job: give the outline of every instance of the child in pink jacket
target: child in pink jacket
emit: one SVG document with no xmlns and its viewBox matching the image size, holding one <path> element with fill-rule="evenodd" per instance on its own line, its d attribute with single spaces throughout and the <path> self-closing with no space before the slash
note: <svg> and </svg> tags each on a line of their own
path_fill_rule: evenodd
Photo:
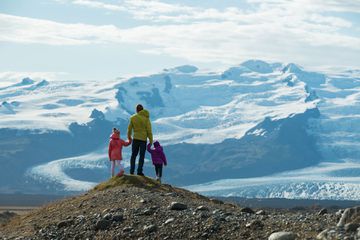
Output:
<svg viewBox="0 0 360 240">
<path fill-rule="evenodd" d="M 147 146 L 147 150 L 151 155 L 152 161 L 155 168 L 156 176 L 157 176 L 156 180 L 160 182 L 161 182 L 162 172 L 163 165 L 167 166 L 167 160 L 162 147 L 158 141 L 155 141 L 154 144 L 154 149 L 151 148 L 151 144 L 149 143 Z"/>
<path fill-rule="evenodd" d="M 130 145 L 131 143 L 131 139 L 128 140 L 130 141 L 125 142 L 124 140 L 120 138 L 120 132 L 118 129 L 114 128 L 111 136 L 110 139 L 108 151 L 109 159 L 111 162 L 111 174 L 112 178 L 114 176 L 115 168 L 116 165 L 119 166 L 120 170 L 117 176 L 122 176 L 124 173 L 124 167 L 122 163 L 121 164 L 122 158 L 122 147 L 125 146 L 125 147 Z"/>
</svg>

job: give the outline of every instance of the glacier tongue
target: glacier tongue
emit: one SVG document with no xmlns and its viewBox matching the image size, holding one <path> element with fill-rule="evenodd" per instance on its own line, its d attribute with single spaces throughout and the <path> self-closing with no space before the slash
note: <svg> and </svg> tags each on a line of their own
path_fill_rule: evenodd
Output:
<svg viewBox="0 0 360 240">
<path fill-rule="evenodd" d="M 187 186 L 187 189 L 211 196 L 237 196 L 251 198 L 278 198 L 301 199 L 322 199 L 345 200 L 358 200 L 360 197 L 360 163 L 334 163 L 324 162 L 316 166 L 272 175 L 263 177 L 240 179 L 226 179 L 202 184 Z M 356 176 L 330 176 L 332 172 L 338 172 L 345 171 L 350 169 L 357 172 Z"/>
</svg>

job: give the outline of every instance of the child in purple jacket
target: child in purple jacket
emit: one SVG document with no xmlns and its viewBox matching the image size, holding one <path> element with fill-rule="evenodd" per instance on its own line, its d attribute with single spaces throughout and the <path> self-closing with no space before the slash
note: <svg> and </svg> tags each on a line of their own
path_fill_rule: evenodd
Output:
<svg viewBox="0 0 360 240">
<path fill-rule="evenodd" d="M 166 167 L 167 163 L 167 160 L 162 147 L 158 141 L 155 141 L 154 144 L 154 149 L 151 148 L 151 144 L 149 143 L 147 146 L 147 150 L 151 155 L 152 160 L 153 164 L 155 167 L 156 176 L 157 176 L 156 180 L 160 182 L 161 182 L 163 163 Z"/>
</svg>

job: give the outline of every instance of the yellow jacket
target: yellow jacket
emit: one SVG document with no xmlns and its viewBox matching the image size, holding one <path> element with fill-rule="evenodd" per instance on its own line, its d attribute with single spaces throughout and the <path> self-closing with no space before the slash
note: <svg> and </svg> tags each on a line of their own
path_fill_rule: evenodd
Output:
<svg viewBox="0 0 360 240">
<path fill-rule="evenodd" d="M 152 145 L 153 141 L 153 138 L 151 124 L 149 117 L 149 113 L 147 110 L 143 109 L 136 114 L 132 115 L 129 122 L 127 134 L 130 138 L 134 130 L 133 138 L 138 140 L 147 141 L 147 137 Z"/>
</svg>

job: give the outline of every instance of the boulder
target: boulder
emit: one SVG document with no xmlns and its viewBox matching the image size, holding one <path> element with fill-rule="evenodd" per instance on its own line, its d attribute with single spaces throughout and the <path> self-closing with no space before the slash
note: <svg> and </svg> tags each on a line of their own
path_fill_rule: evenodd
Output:
<svg viewBox="0 0 360 240">
<path fill-rule="evenodd" d="M 274 232 L 276 233 L 272 233 L 269 237 L 268 240 L 295 240 L 297 235 L 292 232 Z"/>
<path fill-rule="evenodd" d="M 98 220 L 95 225 L 95 230 L 104 230 L 108 229 L 111 225 L 111 221 L 104 219 L 100 219 L 102 220 Z"/>
<path fill-rule="evenodd" d="M 244 207 L 243 209 L 242 207 L 240 211 L 244 213 L 254 214 L 255 213 L 252 209 L 248 207 Z"/>
<path fill-rule="evenodd" d="M 176 202 L 172 202 L 169 207 L 170 210 L 177 210 L 179 211 L 187 209 L 187 205 L 182 203 Z"/>
<path fill-rule="evenodd" d="M 322 208 L 318 213 L 318 215 L 323 215 L 328 213 L 327 209 L 326 208 Z"/>
<path fill-rule="evenodd" d="M 346 225 L 344 224 L 351 223 L 360 223 L 360 206 L 356 206 L 358 207 L 349 208 L 345 209 L 345 210 L 342 215 L 337 225 L 338 227 L 342 227 Z"/>
</svg>

